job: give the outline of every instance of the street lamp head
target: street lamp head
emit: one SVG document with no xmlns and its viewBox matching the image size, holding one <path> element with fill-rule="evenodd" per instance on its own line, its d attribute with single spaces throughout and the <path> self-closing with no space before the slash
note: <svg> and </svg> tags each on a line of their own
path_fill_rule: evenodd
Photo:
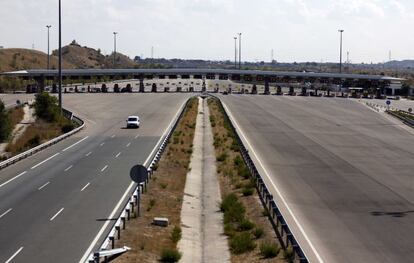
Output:
<svg viewBox="0 0 414 263">
<path fill-rule="evenodd" d="M 118 32 L 113 32 L 114 35 L 118 34 Z"/>
<path fill-rule="evenodd" d="M 49 25 L 46 25 L 47 28 L 51 28 L 53 26 Z"/>
<path fill-rule="evenodd" d="M 342 29 L 338 30 L 338 32 L 343 33 L 344 31 L 345 30 Z"/>
</svg>

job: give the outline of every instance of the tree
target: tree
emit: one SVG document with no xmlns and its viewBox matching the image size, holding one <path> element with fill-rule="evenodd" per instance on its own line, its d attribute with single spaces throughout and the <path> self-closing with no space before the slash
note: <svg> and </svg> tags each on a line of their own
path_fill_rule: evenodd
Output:
<svg viewBox="0 0 414 263">
<path fill-rule="evenodd" d="M 35 104 L 34 104 L 36 116 L 48 122 L 57 122 L 60 116 L 60 112 L 57 98 L 53 96 L 50 96 L 49 93 L 43 92 L 42 93 L 36 94 L 35 97 Z"/>
<path fill-rule="evenodd" d="M 5 108 L 5 107 L 4 103 L 0 100 L 0 142 L 2 142 L 6 141 L 9 137 L 12 131 L 12 127 L 11 120 Z"/>
</svg>

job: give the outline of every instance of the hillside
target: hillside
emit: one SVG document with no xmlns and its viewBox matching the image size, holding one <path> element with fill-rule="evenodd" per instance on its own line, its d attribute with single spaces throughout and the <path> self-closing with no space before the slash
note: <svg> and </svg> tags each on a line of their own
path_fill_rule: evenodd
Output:
<svg viewBox="0 0 414 263">
<path fill-rule="evenodd" d="M 27 49 L 21 49 L 11 48 L 9 49 L 0 49 L 0 72 L 12 71 L 26 69 L 47 69 L 47 54 L 40 51 Z M 51 69 L 58 67 L 58 58 L 55 56 L 51 56 L 50 61 L 51 65 L 50 66 Z M 63 68 L 76 68 L 76 66 L 70 63 L 63 61 Z"/>
<path fill-rule="evenodd" d="M 71 64 L 76 65 L 77 68 L 113 68 L 113 55 L 106 56 L 101 53 L 100 49 L 97 50 L 86 46 L 82 47 L 74 41 L 70 45 L 63 47 L 62 50 L 63 60 L 68 62 Z M 117 59 L 116 64 L 116 68 L 133 68 L 139 65 L 126 56 L 118 52 L 116 56 Z M 57 55 L 57 49 L 52 53 Z"/>
</svg>

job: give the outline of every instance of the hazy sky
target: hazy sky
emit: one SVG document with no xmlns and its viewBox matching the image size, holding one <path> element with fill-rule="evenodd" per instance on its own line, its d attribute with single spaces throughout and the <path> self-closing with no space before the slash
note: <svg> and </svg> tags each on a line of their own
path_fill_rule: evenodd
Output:
<svg viewBox="0 0 414 263">
<path fill-rule="evenodd" d="M 408 0 L 62 0 L 63 12 L 63 43 L 66 44 L 75 38 L 79 44 L 101 49 L 105 53 L 113 52 L 113 30 L 118 32 L 118 50 L 132 57 L 136 55 L 151 56 L 151 46 L 154 46 L 154 57 L 179 58 L 225 59 L 234 60 L 234 37 L 237 32 L 242 32 L 242 60 L 257 61 L 270 61 L 272 48 L 275 60 L 288 62 L 299 61 L 339 61 L 339 28 L 344 29 L 344 60 L 346 60 L 346 51 L 350 51 L 350 61 L 355 62 L 387 62 L 390 49 L 393 59 L 414 59 L 414 0 Z M 0 46 L 30 48 L 34 42 L 35 48 L 46 51 L 47 43 L 46 25 L 51 23 L 51 48 L 57 48 L 58 0 L 0 0 Z"/>
</svg>

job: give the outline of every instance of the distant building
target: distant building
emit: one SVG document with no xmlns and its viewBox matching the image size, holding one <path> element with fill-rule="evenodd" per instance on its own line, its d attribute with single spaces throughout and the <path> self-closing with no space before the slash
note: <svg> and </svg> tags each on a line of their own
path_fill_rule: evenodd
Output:
<svg viewBox="0 0 414 263">
<path fill-rule="evenodd" d="M 0 46 L 0 49 L 3 49 L 4 47 L 5 46 Z"/>
</svg>

